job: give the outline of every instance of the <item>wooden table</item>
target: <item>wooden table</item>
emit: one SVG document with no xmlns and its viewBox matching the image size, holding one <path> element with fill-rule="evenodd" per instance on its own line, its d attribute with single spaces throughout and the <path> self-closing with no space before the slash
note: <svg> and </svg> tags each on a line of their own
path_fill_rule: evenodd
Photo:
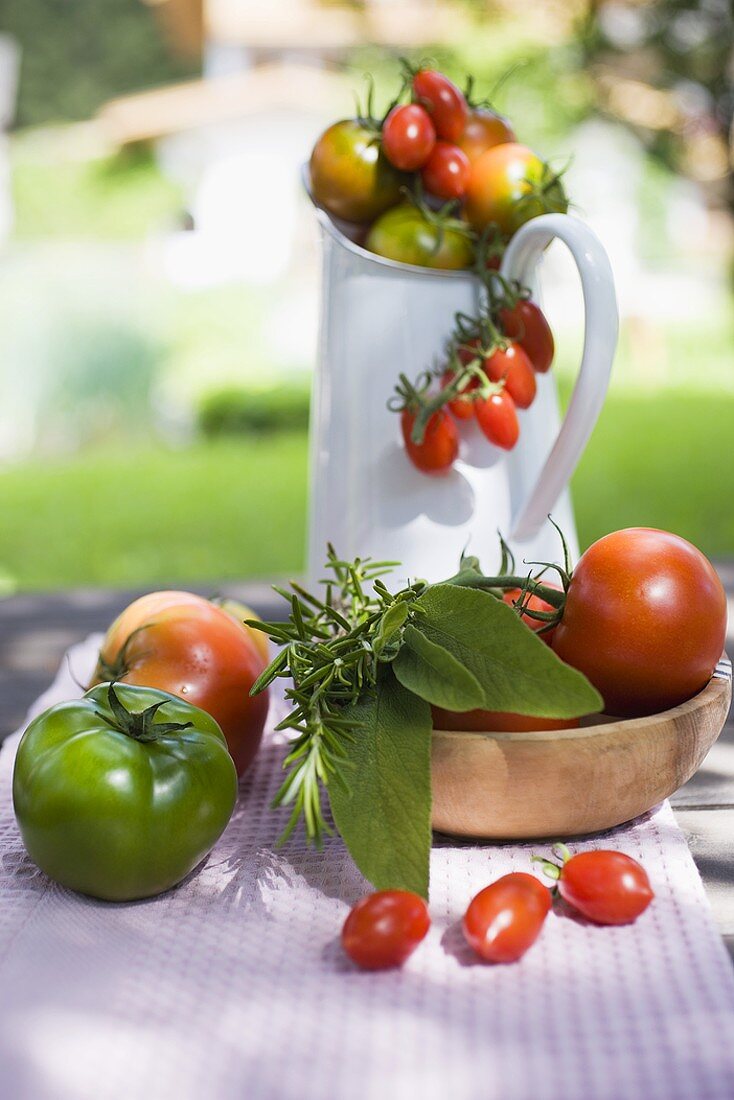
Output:
<svg viewBox="0 0 734 1100">
<path fill-rule="evenodd" d="M 76 590 L 61 593 L 21 595 L 0 602 L 0 740 L 22 724 L 28 705 L 50 684 L 65 650 L 91 632 L 103 630 L 139 591 Z M 687 838 L 706 887 L 722 935 L 734 962 L 734 855 L 731 842 L 734 835 L 734 715 L 733 711 L 721 736 L 697 774 L 671 799 L 676 817 Z M 210 585 L 200 590 L 207 595 L 219 589 L 247 603 L 264 618 L 280 618 L 284 605 L 266 584 L 228 584 L 219 587 Z M 734 598 L 734 563 L 717 565 L 732 602 Z M 734 654 L 734 605 L 730 613 L 729 653 Z"/>
</svg>

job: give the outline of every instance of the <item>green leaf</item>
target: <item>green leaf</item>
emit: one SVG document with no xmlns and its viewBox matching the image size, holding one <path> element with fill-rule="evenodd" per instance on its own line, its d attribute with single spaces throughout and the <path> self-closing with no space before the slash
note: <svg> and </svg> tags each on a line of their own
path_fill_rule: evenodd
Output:
<svg viewBox="0 0 734 1100">
<path fill-rule="evenodd" d="M 484 706 L 485 693 L 475 675 L 459 661 L 447 648 L 429 639 L 420 628 L 410 625 L 404 631 L 404 644 L 392 666 L 398 681 L 407 689 L 428 702 L 452 711 L 466 711 Z"/>
<path fill-rule="evenodd" d="M 440 583 L 432 587 L 415 602 L 421 609 L 420 629 L 429 640 L 446 649 L 476 677 L 484 692 L 484 709 L 566 719 L 602 710 L 603 700 L 583 674 L 563 663 L 549 647 L 523 624 L 516 612 L 503 602 L 480 591 Z"/>
<path fill-rule="evenodd" d="M 335 824 L 359 869 L 377 889 L 407 889 L 427 898 L 431 839 L 431 717 L 429 705 L 413 695 L 397 682 L 389 667 L 381 670 L 376 688 L 363 700 L 348 709 L 349 717 L 359 723 L 353 737 L 345 743 L 346 759 L 350 762 L 349 789 L 335 777 L 328 789 Z"/>
<path fill-rule="evenodd" d="M 392 603 L 382 617 L 373 644 L 373 649 L 377 657 L 383 652 L 386 646 L 398 632 L 404 624 L 408 616 L 409 606 L 407 602 L 401 601 Z"/>
</svg>

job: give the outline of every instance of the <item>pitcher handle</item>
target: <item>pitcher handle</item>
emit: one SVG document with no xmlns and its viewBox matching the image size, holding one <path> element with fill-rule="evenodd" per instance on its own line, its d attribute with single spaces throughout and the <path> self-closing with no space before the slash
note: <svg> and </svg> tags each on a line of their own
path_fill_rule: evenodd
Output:
<svg viewBox="0 0 734 1100">
<path fill-rule="evenodd" d="M 596 234 L 585 224 L 571 215 L 550 214 L 537 217 L 524 225 L 512 239 L 503 258 L 501 273 L 506 279 L 517 279 L 522 285 L 532 285 L 535 267 L 543 251 L 555 236 L 562 240 L 572 254 L 580 276 L 585 310 L 583 351 L 578 375 L 565 417 L 555 442 L 532 490 L 517 515 L 511 537 L 520 542 L 535 536 L 569 481 L 599 416 L 607 392 L 618 335 L 618 314 L 613 275 L 607 254 Z"/>
</svg>

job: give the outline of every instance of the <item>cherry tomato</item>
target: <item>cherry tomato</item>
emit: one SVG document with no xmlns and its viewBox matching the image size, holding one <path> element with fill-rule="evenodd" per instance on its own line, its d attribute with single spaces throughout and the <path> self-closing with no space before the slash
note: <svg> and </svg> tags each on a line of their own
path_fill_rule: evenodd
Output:
<svg viewBox="0 0 734 1100">
<path fill-rule="evenodd" d="M 472 379 L 461 393 L 454 399 L 448 402 L 448 407 L 456 418 L 460 420 L 464 420 L 471 419 L 474 415 L 474 404 L 470 395 L 478 386 L 478 379 Z M 449 369 L 444 372 L 441 382 L 443 388 L 448 386 L 454 378 L 454 373 Z"/>
<path fill-rule="evenodd" d="M 604 850 L 592 850 L 573 856 L 563 865 L 558 885 L 559 891 L 564 900 L 588 919 L 598 924 L 619 925 L 633 922 L 648 907 L 654 896 L 647 874 L 640 864 L 632 858 L 621 852 Z"/>
<path fill-rule="evenodd" d="M 508 120 L 501 115 L 488 108 L 476 108 L 470 110 L 463 135 L 457 143 L 467 156 L 470 162 L 474 162 L 483 153 L 489 149 L 501 144 L 516 142 L 516 136 Z"/>
<path fill-rule="evenodd" d="M 310 184 L 314 200 L 335 217 L 358 223 L 370 222 L 384 211 L 399 201 L 405 177 L 389 163 L 381 149 L 374 130 L 356 119 L 339 121 L 328 128 L 316 142 L 310 160 Z"/>
<path fill-rule="evenodd" d="M 475 402 L 475 416 L 482 432 L 492 444 L 506 450 L 511 450 L 517 443 L 519 436 L 519 425 L 515 405 L 507 390 L 492 394 L 487 398 L 477 398 Z"/>
<path fill-rule="evenodd" d="M 413 89 L 416 100 L 423 105 L 431 117 L 438 137 L 450 142 L 457 143 L 464 133 L 468 115 L 468 107 L 464 95 L 448 78 L 434 70 L 424 69 L 417 72 L 413 79 Z"/>
<path fill-rule="evenodd" d="M 554 338 L 548 322 L 539 307 L 529 299 L 519 299 L 512 308 L 502 309 L 499 314 L 499 320 L 505 334 L 514 339 L 521 345 L 537 372 L 544 373 L 548 371 L 552 363 L 554 355 Z"/>
<path fill-rule="evenodd" d="M 585 551 L 574 570 L 562 618 L 554 634 L 553 649 L 563 661 L 584 672 L 604 698 L 607 714 L 633 717 L 653 713 L 678 705 L 701 690 L 709 680 L 722 653 L 726 635 L 727 607 L 725 591 L 712 565 L 696 547 L 674 534 L 647 528 L 628 528 L 603 537 Z"/>
<path fill-rule="evenodd" d="M 453 219 L 442 218 L 436 214 L 430 217 L 412 203 L 406 202 L 387 211 L 372 225 L 366 240 L 366 247 L 371 251 L 392 260 L 413 265 L 446 270 L 465 269 L 471 265 L 473 258 L 473 246 L 469 237 Z"/>
<path fill-rule="evenodd" d="M 182 592 L 158 592 L 144 596 L 132 603 L 111 625 L 102 644 L 92 684 L 110 680 L 167 691 L 204 710 L 220 724 L 239 775 L 249 766 L 259 746 L 268 709 L 268 692 L 250 698 L 249 691 L 267 663 L 247 627 L 233 618 L 229 612 L 194 594 Z"/>
<path fill-rule="evenodd" d="M 455 423 L 445 409 L 440 409 L 433 414 L 428 421 L 423 442 L 419 444 L 413 442 L 411 435 L 416 416 L 406 408 L 401 415 L 401 428 L 405 445 L 409 458 L 418 469 L 427 474 L 436 475 L 442 474 L 450 470 L 459 453 L 459 438 Z"/>
<path fill-rule="evenodd" d="M 417 895 L 408 891 L 390 890 L 370 894 L 358 901 L 346 918 L 341 935 L 343 948 L 350 959 L 363 969 L 370 970 L 390 969 L 401 966 L 426 936 L 431 924 L 426 902 Z"/>
<path fill-rule="evenodd" d="M 556 608 L 535 594 L 529 596 L 525 595 L 524 600 L 525 606 L 532 610 L 543 612 L 553 612 Z M 514 607 L 517 600 L 518 602 L 523 594 L 519 588 L 504 590 L 502 597 L 504 602 Z M 521 619 L 529 628 L 535 632 L 542 630 L 545 624 L 542 620 L 535 619 L 523 612 Z M 555 627 L 541 635 L 542 640 L 550 645 L 555 631 Z M 560 587 L 552 582 L 544 581 L 545 586 L 561 591 Z"/>
<path fill-rule="evenodd" d="M 561 180 L 554 180 L 552 170 L 526 146 L 515 143 L 497 145 L 484 153 L 472 164 L 470 180 L 466 195 L 465 212 L 467 219 L 478 232 L 493 224 L 504 234 L 509 237 L 528 220 L 546 212 L 565 212 L 568 204 Z"/>
<path fill-rule="evenodd" d="M 466 940 L 478 955 L 486 961 L 497 963 L 509 963 L 520 959 L 537 939 L 551 906 L 551 892 L 534 876 L 526 873 L 516 872 L 504 876 L 481 891 L 472 900 L 463 919 L 463 929 Z"/>
<path fill-rule="evenodd" d="M 491 381 L 498 382 L 504 380 L 506 392 L 511 396 L 516 406 L 525 410 L 531 405 L 536 395 L 537 385 L 531 362 L 522 347 L 516 343 L 508 343 L 506 349 L 499 348 L 484 360 L 484 369 Z"/>
<path fill-rule="evenodd" d="M 394 107 L 388 115 L 384 123 L 382 133 L 382 144 L 385 155 L 394 167 L 404 171 L 414 171 L 423 167 L 433 152 L 436 141 L 436 134 L 433 123 L 427 111 L 419 104 L 408 104 Z"/>
<path fill-rule="evenodd" d="M 495 732 L 522 732 L 578 728 L 580 723 L 579 719 L 555 719 L 517 714 L 512 712 L 500 712 L 478 709 L 462 712 L 455 712 L 432 706 L 433 728 L 451 731 L 478 732 L 488 731 Z"/>
<path fill-rule="evenodd" d="M 481 361 L 484 357 L 481 350 L 481 340 L 477 337 L 473 337 L 466 341 L 466 343 L 460 345 L 457 350 L 457 356 L 461 364 L 465 366 L 477 359 Z"/>
<path fill-rule="evenodd" d="M 460 199 L 464 196 L 468 185 L 471 169 L 469 160 L 464 152 L 457 146 L 444 141 L 437 141 L 431 154 L 422 169 L 422 182 L 426 190 L 437 197 L 447 200 Z"/>
</svg>

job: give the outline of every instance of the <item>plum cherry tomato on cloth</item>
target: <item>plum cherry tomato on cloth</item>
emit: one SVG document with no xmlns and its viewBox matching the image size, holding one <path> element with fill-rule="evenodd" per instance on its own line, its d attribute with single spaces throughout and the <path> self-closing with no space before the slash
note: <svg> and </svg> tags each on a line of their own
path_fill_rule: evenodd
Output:
<svg viewBox="0 0 734 1100">
<path fill-rule="evenodd" d="M 385 120 L 382 131 L 382 145 L 384 153 L 393 166 L 404 171 L 414 171 L 423 167 L 429 159 L 436 143 L 436 133 L 430 117 L 424 108 L 416 104 L 408 104 L 394 107 Z"/>
<path fill-rule="evenodd" d="M 375 130 L 356 119 L 340 121 L 329 127 L 316 142 L 310 160 L 310 186 L 314 201 L 334 216 L 355 223 L 370 222 L 385 210 L 399 201 L 405 177 L 389 163 L 382 150 Z"/>
<path fill-rule="evenodd" d="M 453 415 L 460 420 L 466 420 L 471 419 L 474 415 L 474 404 L 470 395 L 475 391 L 478 385 L 478 379 L 471 379 L 465 389 L 454 399 L 448 402 L 448 407 Z M 449 369 L 444 372 L 441 382 L 442 387 L 446 387 L 453 381 L 454 373 Z"/>
<path fill-rule="evenodd" d="M 344 950 L 351 960 L 364 970 L 376 970 L 396 968 L 402 965 L 426 936 L 430 927 L 430 918 L 425 901 L 417 895 L 407 891 L 389 890 L 373 893 L 363 898 L 350 910 L 343 927 L 341 939 Z"/>
<path fill-rule="evenodd" d="M 424 267 L 448 270 L 465 269 L 471 265 L 473 258 L 473 245 L 468 235 L 453 219 L 443 220 L 437 215 L 430 217 L 412 203 L 406 202 L 387 211 L 372 225 L 366 240 L 366 248 L 376 254 L 395 261 Z"/>
<path fill-rule="evenodd" d="M 120 684 L 102 684 L 90 690 L 82 699 L 56 705 L 35 719 L 25 731 L 17 752 L 13 780 L 13 801 L 20 831 L 30 858 L 51 878 L 69 888 L 104 900 L 125 901 L 156 895 L 179 883 L 209 852 L 229 821 L 237 795 L 237 773 L 218 724 L 207 713 L 165 692 Z"/>
<path fill-rule="evenodd" d="M 501 144 L 516 142 L 516 136 L 508 120 L 502 116 L 487 108 L 470 109 L 463 135 L 456 142 L 467 156 L 470 162 L 474 162 L 480 156 L 489 149 Z"/>
<path fill-rule="evenodd" d="M 459 453 L 459 439 L 456 425 L 445 409 L 438 409 L 428 420 L 423 441 L 416 444 L 411 437 L 416 415 L 408 409 L 404 409 L 401 415 L 401 429 L 406 450 L 411 461 L 421 472 L 433 475 L 444 474 L 450 470 Z"/>
<path fill-rule="evenodd" d="M 550 368 L 554 355 L 554 339 L 549 325 L 544 315 L 538 306 L 530 300 L 520 298 L 513 307 L 502 309 L 499 314 L 499 320 L 505 334 L 516 341 L 524 350 L 536 371 L 545 374 Z"/>
<path fill-rule="evenodd" d="M 543 213 L 566 211 L 568 204 L 562 183 L 554 175 L 552 169 L 527 147 L 516 143 L 497 145 L 481 155 L 472 165 L 470 180 L 466 195 L 465 214 L 472 226 L 480 232 L 493 223 L 508 238 L 529 220 Z"/>
<path fill-rule="evenodd" d="M 464 133 L 469 113 L 466 100 L 462 92 L 444 75 L 434 70 L 422 69 L 413 76 L 413 90 L 415 99 L 428 111 L 433 123 L 438 137 L 449 142 L 457 143 Z"/>
<path fill-rule="evenodd" d="M 516 872 L 504 876 L 481 891 L 471 901 L 463 919 L 463 929 L 466 940 L 476 953 L 486 961 L 496 963 L 511 963 L 522 957 L 538 938 L 551 905 L 551 891 L 531 874 Z"/>
<path fill-rule="evenodd" d="M 647 909 L 654 896 L 647 874 L 641 865 L 631 857 L 618 851 L 592 850 L 572 856 L 563 864 L 558 882 L 559 893 L 567 903 L 589 920 L 602 925 L 620 925 L 633 922 Z"/>
<path fill-rule="evenodd" d="M 494 445 L 506 450 L 511 450 L 517 443 L 519 436 L 519 424 L 515 404 L 507 392 L 503 391 L 492 394 L 487 398 L 477 398 L 475 402 L 475 416 L 478 424 L 485 437 Z"/>
<path fill-rule="evenodd" d="M 433 195 L 446 200 L 461 199 L 465 194 L 471 172 L 470 163 L 465 153 L 457 146 L 444 141 L 438 141 L 422 169 L 421 177 L 424 188 Z"/>
<path fill-rule="evenodd" d="M 222 728 L 239 775 L 249 766 L 260 744 L 268 708 L 267 692 L 250 698 L 250 689 L 268 662 L 249 628 L 206 599 L 189 593 L 163 592 L 149 594 L 133 602 L 111 625 L 101 646 L 93 684 L 111 680 L 167 691 L 206 711 Z"/>
<path fill-rule="evenodd" d="M 506 390 L 517 407 L 524 409 L 529 408 L 536 396 L 537 384 L 531 362 L 522 347 L 516 343 L 508 343 L 507 348 L 498 348 L 484 360 L 484 370 L 491 381 L 497 382 L 504 381 Z"/>
<path fill-rule="evenodd" d="M 561 659 L 584 673 L 604 698 L 606 713 L 624 717 L 656 713 L 682 703 L 705 687 L 721 657 L 726 635 L 727 607 L 724 589 L 712 565 L 696 547 L 674 534 L 647 528 L 628 528 L 605 536 L 587 549 L 574 569 L 562 617 L 556 629 L 552 647 Z"/>
</svg>

